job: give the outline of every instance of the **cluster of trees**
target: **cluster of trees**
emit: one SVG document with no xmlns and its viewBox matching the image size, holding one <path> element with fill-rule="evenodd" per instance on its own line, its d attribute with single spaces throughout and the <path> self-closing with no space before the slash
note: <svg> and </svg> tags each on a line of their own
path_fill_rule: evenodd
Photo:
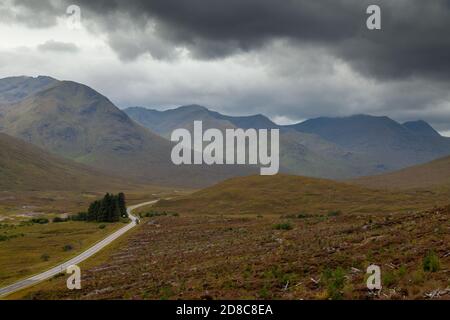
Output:
<svg viewBox="0 0 450 320">
<path fill-rule="evenodd" d="M 107 193 L 102 200 L 95 201 L 92 203 L 90 205 L 87 213 L 80 213 L 78 216 L 79 220 L 93 221 L 100 222 L 116 222 L 123 218 L 129 217 L 126 210 L 125 196 L 122 192 L 116 195 Z"/>
</svg>

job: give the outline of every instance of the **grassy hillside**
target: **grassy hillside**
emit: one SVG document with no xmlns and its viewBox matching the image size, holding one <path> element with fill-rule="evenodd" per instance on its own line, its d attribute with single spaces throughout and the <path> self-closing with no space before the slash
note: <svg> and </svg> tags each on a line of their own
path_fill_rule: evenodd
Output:
<svg viewBox="0 0 450 320">
<path fill-rule="evenodd" d="M 363 186 L 373 188 L 396 189 L 416 189 L 433 188 L 435 189 L 450 188 L 450 156 L 421 165 L 415 166 L 391 173 L 382 175 L 359 178 L 350 182 Z"/>
<path fill-rule="evenodd" d="M 158 210 L 164 210 L 183 213 L 202 214 L 282 214 L 287 215 L 310 214 L 331 214 L 336 211 L 344 213 L 368 213 L 375 214 L 423 209 L 448 203 L 448 198 L 439 196 L 433 197 L 427 192 L 392 192 L 368 189 L 354 185 L 327 180 L 286 175 L 268 176 L 255 176 L 230 179 L 214 186 L 177 199 L 161 201 L 154 207 Z"/>
<path fill-rule="evenodd" d="M 229 177 L 256 171 L 250 171 L 246 168 L 223 166 L 218 167 L 178 166 L 173 165 L 170 156 L 173 144 L 165 139 L 151 132 L 133 121 L 106 98 L 94 90 L 84 85 L 68 81 L 57 81 L 51 85 L 12 104 L 0 104 L 0 131 L 22 139 L 48 151 L 94 167 L 108 174 L 119 175 L 127 179 L 155 185 L 198 186 L 205 186 Z"/>
<path fill-rule="evenodd" d="M 127 181 L 102 174 L 96 170 L 69 160 L 53 155 L 30 144 L 4 134 L 0 133 L 0 190 L 90 190 L 90 191 L 103 189 L 107 190 L 110 188 L 116 189 L 131 185 Z"/>
</svg>

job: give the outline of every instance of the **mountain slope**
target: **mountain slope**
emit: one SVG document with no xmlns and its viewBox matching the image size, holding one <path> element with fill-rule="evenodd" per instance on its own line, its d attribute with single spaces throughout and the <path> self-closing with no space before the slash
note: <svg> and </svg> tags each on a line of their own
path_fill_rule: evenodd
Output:
<svg viewBox="0 0 450 320">
<path fill-rule="evenodd" d="M 422 121 L 406 123 L 402 125 L 387 117 L 377 117 L 365 115 L 358 115 L 344 118 L 320 118 L 308 120 L 290 127 L 300 132 L 315 134 L 341 147 L 360 154 L 364 154 L 377 163 L 379 167 L 391 171 L 413 165 L 427 162 L 450 154 L 450 139 L 441 136 L 426 123 Z"/>
<path fill-rule="evenodd" d="M 69 81 L 58 81 L 54 84 L 11 104 L 0 104 L 0 131 L 25 140 L 53 153 L 93 166 L 109 174 L 120 175 L 129 179 L 152 184 L 190 186 L 204 186 L 228 177 L 255 171 L 251 171 L 246 168 L 228 167 L 176 166 L 172 164 L 171 157 L 172 143 L 151 132 L 133 121 L 106 98 L 87 86 Z"/>
<path fill-rule="evenodd" d="M 233 178 L 189 195 L 175 199 L 159 201 L 153 209 L 190 214 L 258 214 L 311 215 L 326 214 L 339 210 L 343 213 L 369 213 L 377 214 L 422 209 L 431 207 L 443 199 L 430 199 L 429 194 L 385 191 L 381 190 L 373 190 L 345 183 L 341 183 L 329 180 L 285 175 L 278 175 L 274 176 L 256 176 Z"/>
<path fill-rule="evenodd" d="M 119 189 L 130 185 L 121 179 L 107 176 L 102 174 L 98 171 L 88 167 L 57 156 L 53 155 L 30 144 L 2 133 L 0 133 L 0 190 L 84 190 L 88 191 L 99 190 L 107 190 L 110 188 L 115 188 Z"/>
<path fill-rule="evenodd" d="M 397 189 L 427 189 L 437 187 L 450 187 L 450 157 L 445 157 L 428 163 L 403 169 L 398 171 L 387 174 L 375 176 L 364 177 L 356 179 L 350 182 L 363 186 L 374 188 Z"/>
</svg>

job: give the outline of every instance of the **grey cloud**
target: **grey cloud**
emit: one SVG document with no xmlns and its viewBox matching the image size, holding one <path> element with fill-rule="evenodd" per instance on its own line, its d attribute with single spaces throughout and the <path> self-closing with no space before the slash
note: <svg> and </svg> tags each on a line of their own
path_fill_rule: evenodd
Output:
<svg viewBox="0 0 450 320">
<path fill-rule="evenodd" d="M 57 21 L 57 17 L 62 15 L 66 12 L 62 10 L 62 7 L 63 2 L 57 3 L 55 1 L 47 0 L 34 1 L 30 0 L 6 0 L 2 14 L 7 20 L 21 23 L 29 27 L 36 28 L 46 28 L 55 25 Z"/>
<path fill-rule="evenodd" d="M 54 51 L 61 52 L 74 53 L 79 51 L 79 48 L 74 43 L 58 42 L 60 41 L 49 40 L 42 44 L 37 47 L 39 51 Z"/>
</svg>

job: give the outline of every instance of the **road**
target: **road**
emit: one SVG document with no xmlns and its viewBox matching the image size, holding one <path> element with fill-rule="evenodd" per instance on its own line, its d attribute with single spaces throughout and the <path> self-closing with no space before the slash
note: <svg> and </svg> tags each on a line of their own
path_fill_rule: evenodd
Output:
<svg viewBox="0 0 450 320">
<path fill-rule="evenodd" d="M 46 271 L 15 283 L 6 287 L 0 289 L 0 297 L 3 297 L 12 293 L 31 286 L 46 280 L 60 273 L 64 273 L 68 266 L 78 264 L 86 260 L 98 252 L 131 229 L 137 225 L 138 218 L 132 215 L 132 211 L 140 207 L 153 204 L 159 200 L 155 200 L 127 207 L 127 212 L 131 220 L 131 222 L 88 249 L 77 256 L 65 262 Z"/>
</svg>

